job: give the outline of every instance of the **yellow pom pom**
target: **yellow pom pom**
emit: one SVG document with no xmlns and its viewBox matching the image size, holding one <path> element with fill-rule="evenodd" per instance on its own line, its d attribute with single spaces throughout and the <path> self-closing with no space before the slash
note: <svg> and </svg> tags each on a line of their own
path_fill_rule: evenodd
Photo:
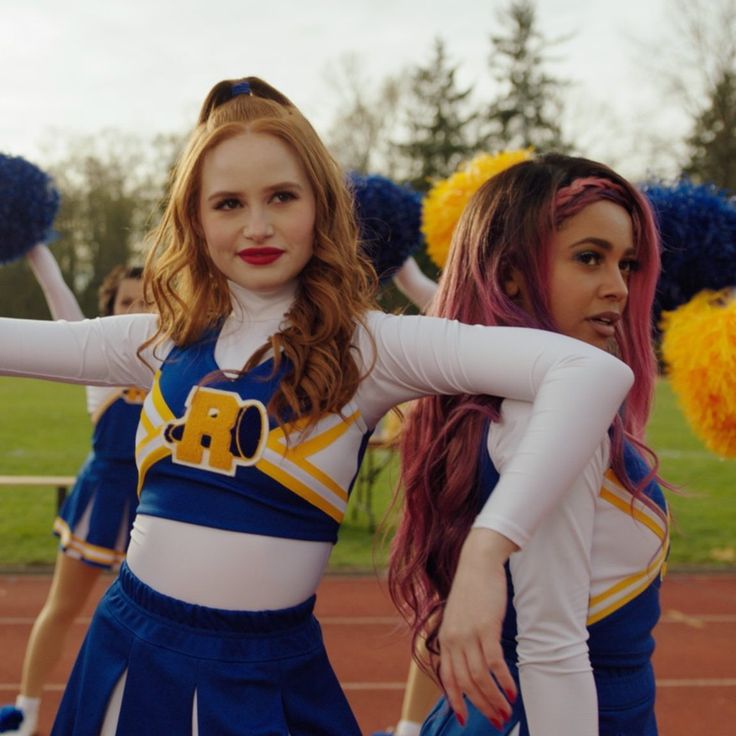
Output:
<svg viewBox="0 0 736 736">
<path fill-rule="evenodd" d="M 423 201 L 421 229 L 426 241 L 428 254 L 438 267 L 443 267 L 446 262 L 453 233 L 461 214 L 469 200 L 481 185 L 497 174 L 513 165 L 531 158 L 532 154 L 531 148 L 498 152 L 494 154 L 481 154 L 477 156 L 448 178 L 436 182 Z"/>
<path fill-rule="evenodd" d="M 696 434 L 712 452 L 725 457 L 736 457 L 736 299 L 730 291 L 717 292 L 702 291 L 686 304 L 671 312 L 663 313 L 662 326 L 664 330 L 662 345 L 663 356 L 668 365 L 670 381 L 686 417 Z"/>
</svg>

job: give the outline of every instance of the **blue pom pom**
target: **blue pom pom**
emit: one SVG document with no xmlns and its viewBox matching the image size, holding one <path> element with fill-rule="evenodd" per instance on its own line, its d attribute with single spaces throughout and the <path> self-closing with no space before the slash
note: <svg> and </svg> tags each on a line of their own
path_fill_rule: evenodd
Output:
<svg viewBox="0 0 736 736">
<path fill-rule="evenodd" d="M 372 262 L 381 282 L 389 280 L 421 243 L 421 195 L 406 187 L 402 187 L 384 176 L 349 173 L 349 184 L 353 192 L 362 248 Z"/>
<path fill-rule="evenodd" d="M 23 158 L 0 154 L 0 263 L 7 263 L 19 259 L 37 243 L 48 240 L 51 235 L 51 227 L 59 206 L 60 196 L 51 179 L 46 173 Z"/>
<path fill-rule="evenodd" d="M 727 194 L 712 185 L 697 185 L 684 179 L 674 184 L 651 183 L 641 187 L 655 211 L 662 241 L 662 272 L 658 285 L 655 306 L 655 316 L 658 322 L 661 311 L 670 311 L 690 301 L 693 296 L 704 289 L 716 290 L 736 285 L 736 203 L 729 200 Z"/>
<path fill-rule="evenodd" d="M 0 733 L 4 733 L 10 731 L 14 731 L 18 729 L 22 723 L 24 718 L 23 713 L 21 710 L 14 706 L 7 705 L 0 707 Z"/>
</svg>

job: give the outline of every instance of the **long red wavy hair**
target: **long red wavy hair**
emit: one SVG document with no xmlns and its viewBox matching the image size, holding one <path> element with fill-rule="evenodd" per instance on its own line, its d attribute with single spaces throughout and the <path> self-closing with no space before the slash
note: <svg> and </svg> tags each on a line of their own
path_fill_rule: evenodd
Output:
<svg viewBox="0 0 736 736">
<path fill-rule="evenodd" d="M 307 120 L 285 96 L 255 76 L 237 80 L 224 80 L 213 87 L 202 105 L 199 120 L 172 175 L 169 194 L 159 226 L 150 234 L 151 248 L 145 268 L 145 289 L 155 302 L 160 316 L 160 328 L 148 345 L 170 339 L 179 346 L 194 343 L 232 311 L 227 279 L 212 263 L 198 218 L 201 175 L 204 156 L 221 142 L 248 131 L 272 135 L 286 143 L 300 160 L 315 196 L 314 254 L 300 275 L 296 299 L 288 313 L 287 325 L 249 359 L 244 371 L 257 364 L 268 350 L 273 350 L 275 372 L 286 358 L 290 366 L 269 404 L 269 411 L 281 422 L 304 418 L 308 427 L 325 413 L 338 411 L 353 397 L 361 376 L 351 345 L 356 326 L 374 304 L 376 281 L 374 270 L 358 248 L 358 229 L 354 217 L 352 200 L 342 171 Z"/>
</svg>

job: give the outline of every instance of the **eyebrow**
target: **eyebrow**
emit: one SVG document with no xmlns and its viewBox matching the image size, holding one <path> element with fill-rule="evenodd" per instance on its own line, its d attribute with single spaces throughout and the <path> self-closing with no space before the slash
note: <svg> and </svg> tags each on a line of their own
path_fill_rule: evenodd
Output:
<svg viewBox="0 0 736 736">
<path fill-rule="evenodd" d="M 286 181 L 279 182 L 264 188 L 264 192 L 271 193 L 285 189 L 290 190 L 295 190 L 301 192 L 303 189 L 302 185 L 294 181 L 284 180 Z M 232 197 L 237 197 L 241 196 L 241 192 L 232 190 L 221 190 L 211 194 L 207 197 L 207 201 Z"/>
<path fill-rule="evenodd" d="M 582 244 L 590 243 L 599 247 L 608 252 L 614 249 L 613 248 L 612 244 L 606 239 L 593 236 L 586 236 L 570 244 L 569 248 L 573 248 Z M 625 254 L 635 253 L 636 251 L 635 246 L 631 246 L 625 250 Z"/>
</svg>

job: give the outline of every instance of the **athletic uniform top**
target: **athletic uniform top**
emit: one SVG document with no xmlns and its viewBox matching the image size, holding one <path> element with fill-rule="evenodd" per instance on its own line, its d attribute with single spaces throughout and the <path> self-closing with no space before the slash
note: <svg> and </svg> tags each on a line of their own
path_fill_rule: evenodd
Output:
<svg viewBox="0 0 736 736">
<path fill-rule="evenodd" d="M 218 371 L 214 356 L 216 333 L 187 348 L 173 348 L 157 373 L 136 440 L 141 493 L 140 513 L 218 528 L 285 538 L 334 542 L 370 434 L 355 403 L 346 405 L 339 414 L 327 415 L 304 437 L 297 421 L 280 427 L 265 409 L 287 365 L 273 376 L 273 360 L 266 361 L 244 375 L 204 383 L 206 377 Z"/>
<path fill-rule="evenodd" d="M 649 661 L 655 645 L 651 633 L 660 615 L 658 591 L 669 545 L 665 498 L 657 483 L 650 482 L 644 493 L 662 513 L 633 498 L 609 467 L 609 442 L 606 436 L 585 469 L 553 511 L 540 524 L 528 544 L 509 558 L 513 601 L 504 624 L 504 638 L 513 652 L 515 640 L 525 712 L 532 733 L 564 733 L 568 736 L 588 736 L 598 733 L 597 695 L 591 669 L 638 667 Z M 488 458 L 502 474 L 529 422 L 530 406 L 522 401 L 503 401 L 501 422 L 492 424 L 487 437 Z M 632 446 L 625 446 L 625 463 L 628 476 L 636 483 L 650 472 Z M 496 469 L 485 468 L 483 484 L 487 492 Z"/>
<path fill-rule="evenodd" d="M 134 388 L 109 388 L 91 386 L 87 387 L 88 407 L 93 404 L 97 407 L 91 414 L 94 427 L 92 442 L 92 448 L 96 456 L 103 459 L 130 461 L 135 457 L 135 438 L 145 397 L 145 390 Z"/>
<path fill-rule="evenodd" d="M 364 437 L 393 405 L 430 394 L 488 393 L 534 402 L 529 428 L 478 521 L 523 545 L 539 522 L 554 505 L 596 448 L 632 379 L 631 371 L 616 359 L 592 347 L 549 332 L 524 329 L 470 326 L 439 318 L 396 316 L 371 311 L 356 328 L 353 352 L 365 376 L 340 420 L 325 416 L 324 423 L 334 422 L 339 438 L 328 432 L 319 448 L 310 444 L 314 435 L 293 434 L 280 447 L 282 462 L 303 455 L 319 477 L 347 493 L 357 468 Z M 310 532 L 281 538 L 272 536 L 270 528 L 260 533 L 210 527 L 195 514 L 186 521 L 140 513 L 132 537 L 127 562 L 138 577 L 161 592 L 195 603 L 225 608 L 283 607 L 301 601 L 314 591 L 329 554 L 329 541 L 314 541 Z M 51 323 L 0 319 L 1 374 L 43 377 L 70 382 L 165 388 L 171 343 L 145 349 L 140 359 L 136 350 L 156 331 L 156 315 L 128 315 L 73 323 Z M 234 308 L 216 339 L 212 357 L 217 368 L 238 370 L 282 323 L 295 295 L 295 283 L 274 292 L 257 294 L 231 284 Z M 160 417 L 164 444 L 159 450 L 199 479 L 217 476 L 209 446 L 194 463 L 178 455 L 194 406 L 192 402 L 182 416 Z M 230 407 L 249 401 L 250 388 L 225 399 Z M 146 416 L 154 410 L 161 392 L 153 391 L 146 402 Z M 146 505 L 147 468 L 140 466 L 144 475 L 141 502 Z M 266 442 L 277 443 L 270 424 Z M 349 421 L 355 430 L 343 431 Z"/>
</svg>

